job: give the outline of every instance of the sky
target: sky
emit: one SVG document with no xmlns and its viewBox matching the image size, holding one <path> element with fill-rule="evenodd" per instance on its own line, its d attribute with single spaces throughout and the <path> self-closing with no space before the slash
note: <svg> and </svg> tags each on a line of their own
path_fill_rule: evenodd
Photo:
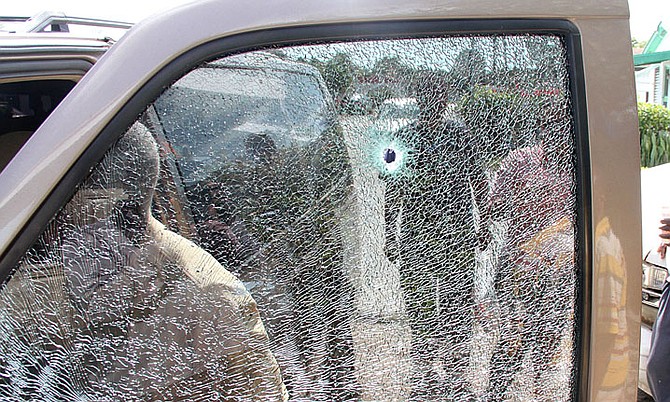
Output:
<svg viewBox="0 0 670 402">
<path fill-rule="evenodd" d="M 153 14 L 173 8 L 179 5 L 191 2 L 193 0 L 117 0 L 113 2 L 109 2 L 94 0 L 25 0 L 21 1 L 4 1 L 0 11 L 1 16 L 31 16 L 44 11 L 63 12 L 69 16 L 97 18 L 135 23 Z"/>
<path fill-rule="evenodd" d="M 192 0 L 117 0 L 113 2 L 108 2 L 92 0 L 36 0 L 10 1 L 5 0 L 0 10 L 0 14 L 4 16 L 30 16 L 43 11 L 61 11 L 70 16 L 99 18 L 131 22 L 137 22 L 151 15 L 191 1 Z M 631 29 L 632 37 L 641 41 L 648 40 L 661 20 L 665 19 L 666 25 L 670 25 L 670 0 L 628 0 L 631 14 Z"/>
<path fill-rule="evenodd" d="M 643 41 L 648 40 L 657 27 L 662 19 L 666 28 L 670 27 L 670 1 L 666 0 L 629 0 L 631 33 L 631 37 Z"/>
</svg>

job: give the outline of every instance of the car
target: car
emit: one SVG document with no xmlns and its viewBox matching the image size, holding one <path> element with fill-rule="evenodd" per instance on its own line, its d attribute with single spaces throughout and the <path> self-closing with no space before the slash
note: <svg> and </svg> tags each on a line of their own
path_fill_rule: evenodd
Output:
<svg viewBox="0 0 670 402">
<path fill-rule="evenodd" d="M 82 27 L 92 27 L 125 32 L 131 25 L 126 23 L 93 19 L 67 17 L 61 13 L 50 13 L 44 12 L 31 18 L 11 17 L 0 17 L 0 114 L 0 141 L 2 145 L 0 152 L 0 172 L 30 136 L 73 87 L 76 83 L 110 47 L 116 41 L 108 36 L 91 36 L 94 32 L 77 32 Z"/>
<path fill-rule="evenodd" d="M 651 339 L 651 330 L 657 317 L 662 290 L 668 276 L 668 272 L 665 263 L 665 259 L 661 258 L 657 250 L 653 249 L 647 252 L 645 257 L 642 262 L 642 299 L 641 320 L 640 369 L 639 388 L 647 395 L 651 395 L 651 392 L 646 375 L 647 360 L 649 356 L 650 343 Z"/>
<path fill-rule="evenodd" d="M 540 3 L 528 0 L 506 4 L 467 0 L 439 3 L 422 0 L 307 3 L 295 0 L 279 3 L 208 0 L 189 4 L 135 25 L 97 61 L 0 173 L 0 374 L 0 398 L 104 400 L 631 400 L 636 394 L 641 296 L 639 256 L 639 160 L 627 5 L 624 0 L 566 4 Z M 381 88 L 378 94 L 417 99 L 422 118 L 379 137 L 368 135 L 379 116 L 338 111 L 332 98 Z M 552 87 L 550 99 L 526 96 Z"/>
<path fill-rule="evenodd" d="M 418 118 L 420 110 L 416 98 L 391 98 L 382 102 L 378 109 L 378 120 L 383 124 L 387 124 L 392 130 L 396 130 L 400 129 Z"/>
<path fill-rule="evenodd" d="M 205 179 L 202 175 L 210 175 L 232 161 L 251 160 L 271 156 L 263 154 L 261 143 L 266 142 L 270 152 L 279 154 L 297 144 L 310 142 L 324 131 L 334 116 L 334 106 L 323 79 L 316 68 L 307 64 L 286 61 L 269 53 L 257 53 L 249 55 L 243 55 L 212 63 L 205 69 L 197 70 L 185 77 L 167 91 L 156 106 L 157 112 L 163 126 L 169 127 L 166 131 L 167 139 L 179 145 L 175 148 L 187 187 Z M 207 103 L 214 110 L 226 110 L 226 114 L 214 113 L 196 116 L 178 107 L 183 98 L 195 97 Z M 207 77 L 219 74 L 219 87 L 202 86 Z M 245 79 L 257 79 L 260 85 L 240 89 L 238 83 Z M 184 132 L 182 128 L 195 125 L 200 128 L 197 133 Z M 309 101 L 299 105 L 290 103 L 301 95 Z M 250 139 L 256 138 L 259 144 L 251 146 Z"/>
<path fill-rule="evenodd" d="M 640 375 L 639 386 L 647 395 L 651 393 L 647 380 L 646 368 L 650 347 L 652 328 L 657 316 L 662 289 L 667 275 L 666 260 L 661 257 L 657 250 L 660 242 L 659 233 L 660 219 L 664 216 L 665 204 L 670 195 L 662 184 L 670 171 L 670 164 L 664 164 L 650 168 L 641 169 L 642 230 L 642 248 L 644 252 L 641 256 L 641 286 L 642 290 L 640 362 Z"/>
<path fill-rule="evenodd" d="M 655 321 L 658 311 L 660 300 L 662 290 L 668 276 L 668 272 L 665 266 L 665 259 L 662 259 L 656 250 L 650 250 L 645 257 L 642 263 L 642 302 L 643 306 L 642 319 L 643 323 L 651 327 Z"/>
</svg>

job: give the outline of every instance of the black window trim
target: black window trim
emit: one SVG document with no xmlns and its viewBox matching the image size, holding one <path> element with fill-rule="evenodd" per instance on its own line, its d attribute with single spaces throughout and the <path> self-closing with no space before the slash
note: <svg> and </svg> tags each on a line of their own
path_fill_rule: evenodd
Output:
<svg viewBox="0 0 670 402">
<path fill-rule="evenodd" d="M 289 46 L 334 42 L 353 42 L 363 40 L 402 39 L 463 35 L 552 34 L 562 36 L 566 46 L 576 152 L 575 166 L 577 191 L 576 202 L 577 281 L 575 312 L 575 337 L 572 400 L 588 400 L 589 353 L 591 318 L 591 305 L 586 305 L 591 299 L 592 251 L 591 196 L 591 183 L 585 85 L 580 33 L 577 27 L 567 19 L 438 19 L 337 23 L 274 28 L 247 32 L 216 39 L 193 48 L 175 58 L 140 88 L 111 120 L 68 171 L 12 242 L 0 259 L 0 283 L 4 284 L 10 277 L 21 258 L 47 226 L 51 220 L 73 195 L 78 185 L 112 145 L 157 97 L 162 93 L 163 89 L 200 64 L 231 54 Z"/>
</svg>

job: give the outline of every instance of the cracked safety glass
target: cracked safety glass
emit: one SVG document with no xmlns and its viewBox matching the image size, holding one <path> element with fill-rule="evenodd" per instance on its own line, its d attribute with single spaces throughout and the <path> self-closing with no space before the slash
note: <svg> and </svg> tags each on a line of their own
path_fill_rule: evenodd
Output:
<svg viewBox="0 0 670 402">
<path fill-rule="evenodd" d="M 465 36 L 312 44 L 229 55 L 201 65 L 172 84 L 114 144 L 22 260 L 0 294 L 0 394 L 4 398 L 54 400 L 252 400 L 277 401 L 570 400 L 575 376 L 576 225 L 575 135 L 565 43 L 559 35 Z"/>
</svg>

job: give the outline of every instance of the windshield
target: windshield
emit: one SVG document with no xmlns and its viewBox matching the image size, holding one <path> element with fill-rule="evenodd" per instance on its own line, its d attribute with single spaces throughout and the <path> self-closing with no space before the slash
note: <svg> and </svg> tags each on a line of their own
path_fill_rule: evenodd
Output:
<svg viewBox="0 0 670 402">
<path fill-rule="evenodd" d="M 212 64 L 191 72 L 166 91 L 155 105 L 167 137 L 176 145 L 175 150 L 180 158 L 185 181 L 189 182 L 198 180 L 221 167 L 225 163 L 257 158 L 265 145 L 282 149 L 307 143 L 317 138 L 326 126 L 326 103 L 317 77 L 301 71 L 292 71 L 276 68 L 253 68 Z"/>
</svg>

